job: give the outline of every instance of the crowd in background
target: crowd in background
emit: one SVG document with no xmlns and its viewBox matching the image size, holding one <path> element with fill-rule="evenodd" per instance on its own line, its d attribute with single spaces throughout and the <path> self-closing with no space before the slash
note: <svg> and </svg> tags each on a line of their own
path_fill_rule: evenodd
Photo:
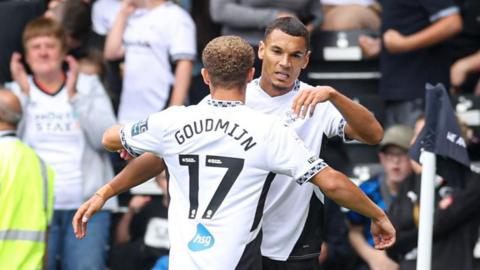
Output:
<svg viewBox="0 0 480 270">
<path fill-rule="evenodd" d="M 408 150 L 422 124 L 426 83 L 442 83 L 452 95 L 465 94 L 480 95 L 480 4 L 474 0 L 220 0 L 130 0 L 32 0 L 28 1 L 0 0 L 0 23 L 5 26 L 0 31 L 0 83 L 18 97 L 23 117 L 4 130 L 12 130 L 46 162 L 55 173 L 55 185 L 47 241 L 47 269 L 167 269 L 169 244 L 166 229 L 168 200 L 166 191 L 163 196 L 129 196 L 125 213 L 118 212 L 118 202 L 114 200 L 88 224 L 92 233 L 82 241 L 75 240 L 70 223 L 75 210 L 101 186 L 124 166 L 124 162 L 102 149 L 101 136 L 106 128 L 116 123 L 125 123 L 146 118 L 149 114 L 174 105 L 196 104 L 209 93 L 200 76 L 202 49 L 209 40 L 220 35 L 238 35 L 244 38 L 258 51 L 266 26 L 277 17 L 297 16 L 312 34 L 320 35 L 325 31 L 343 31 L 366 30 L 358 41 L 364 59 L 378 59 L 381 76 L 377 92 L 385 105 L 385 136 L 378 149 L 378 158 L 382 167 L 381 173 L 361 183 L 360 188 L 390 215 L 397 229 L 399 242 L 388 252 L 375 250 L 372 246 L 368 220 L 353 211 L 345 213 L 331 201 L 325 201 L 325 238 L 319 258 L 323 269 L 415 269 L 419 192 L 419 165 L 409 161 Z M 478 237 L 480 214 L 475 206 L 480 200 L 480 183 L 477 175 L 462 168 L 452 161 L 444 161 L 448 169 L 438 173 L 434 235 L 433 269 L 450 269 L 453 264 L 459 269 L 475 269 L 474 247 Z M 463 124 L 463 135 L 470 150 L 479 144 L 477 130 Z M 262 68 L 261 59 L 255 59 L 256 77 L 260 75 Z M 0 178 L 0 218 L 7 204 L 2 204 L 2 183 Z M 165 176 L 161 175 L 156 181 L 166 190 Z M 6 113 L 0 108 L 0 122 L 7 122 Z M 322 44 L 310 44 L 314 51 Z M 0 107 L 5 102 L 0 94 Z M 333 167 L 344 165 L 332 163 Z M 302 73 L 308 72 L 308 65 Z"/>
</svg>

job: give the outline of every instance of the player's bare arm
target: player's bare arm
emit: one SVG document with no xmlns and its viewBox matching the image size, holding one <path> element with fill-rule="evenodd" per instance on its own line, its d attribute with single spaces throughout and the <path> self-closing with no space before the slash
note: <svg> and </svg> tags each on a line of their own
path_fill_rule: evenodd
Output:
<svg viewBox="0 0 480 270">
<path fill-rule="evenodd" d="M 113 152 L 117 152 L 122 150 L 123 148 L 121 141 L 120 135 L 120 131 L 123 126 L 121 125 L 114 125 L 106 130 L 104 134 L 102 139 L 102 143 L 106 150 Z"/>
<path fill-rule="evenodd" d="M 311 182 L 319 187 L 325 195 L 333 200 L 340 205 L 353 210 L 371 219 L 372 220 L 371 231 L 373 237 L 376 249 L 384 249 L 390 247 L 395 243 L 396 233 L 393 226 L 383 210 L 374 203 L 354 184 L 343 174 L 329 167 L 327 167 L 312 178 Z"/>
<path fill-rule="evenodd" d="M 177 105 L 184 105 L 187 96 L 191 81 L 191 76 L 193 68 L 193 62 L 189 60 L 184 59 L 177 61 L 176 65 L 175 74 L 175 81 L 171 99 L 169 106 Z"/>
<path fill-rule="evenodd" d="M 304 118 L 309 111 L 310 116 L 312 116 L 316 105 L 321 102 L 330 101 L 340 112 L 347 122 L 347 125 L 345 129 L 346 136 L 351 139 L 354 139 L 369 144 L 378 144 L 383 137 L 383 128 L 371 112 L 363 106 L 355 102 L 330 86 L 316 86 L 318 87 L 302 90 L 296 97 L 292 105 L 292 109 L 295 114 Z"/>
<path fill-rule="evenodd" d="M 133 2 L 128 0 L 124 0 L 121 8 L 115 20 L 114 24 L 112 28 L 109 32 L 106 39 L 105 43 L 104 54 L 104 58 L 108 60 L 116 60 L 121 58 L 125 55 L 125 50 L 122 44 L 122 39 L 127 23 L 128 17 L 135 11 L 136 7 Z"/>
<path fill-rule="evenodd" d="M 148 180 L 159 174 L 165 169 L 165 165 L 162 159 L 150 153 L 144 153 L 141 156 L 130 161 L 126 167 L 108 183 L 101 188 L 87 201 L 78 209 L 72 221 L 75 235 L 78 239 L 85 237 L 88 220 L 98 211 L 100 210 L 108 199 Z"/>
</svg>

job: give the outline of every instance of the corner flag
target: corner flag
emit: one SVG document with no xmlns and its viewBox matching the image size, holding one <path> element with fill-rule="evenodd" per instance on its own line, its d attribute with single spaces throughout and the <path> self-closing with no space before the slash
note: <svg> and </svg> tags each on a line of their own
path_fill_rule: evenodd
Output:
<svg viewBox="0 0 480 270">
<path fill-rule="evenodd" d="M 433 230 L 434 192 L 435 186 L 434 181 L 436 172 L 442 168 L 447 168 L 447 166 L 437 166 L 437 155 L 457 162 L 447 162 L 443 165 L 455 165 L 455 163 L 470 167 L 470 160 L 466 148 L 466 144 L 461 135 L 459 126 L 445 88 L 440 84 L 434 86 L 427 84 L 426 91 L 425 125 L 416 140 L 410 151 L 411 156 L 422 164 L 422 172 L 420 202 L 420 216 L 418 242 L 417 270 L 431 270 L 431 262 Z"/>
<path fill-rule="evenodd" d="M 427 151 L 434 153 L 441 156 L 450 158 L 470 168 L 470 161 L 466 147 L 466 143 L 461 135 L 460 128 L 445 88 L 441 83 L 435 86 L 427 84 L 426 91 L 425 125 L 411 148 L 410 153 L 413 159 L 419 161 L 420 154 L 422 148 Z"/>
</svg>

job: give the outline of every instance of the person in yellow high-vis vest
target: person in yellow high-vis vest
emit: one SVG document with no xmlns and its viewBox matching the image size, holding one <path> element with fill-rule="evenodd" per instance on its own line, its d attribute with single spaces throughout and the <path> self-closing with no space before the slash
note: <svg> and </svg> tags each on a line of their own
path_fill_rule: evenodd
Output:
<svg viewBox="0 0 480 270">
<path fill-rule="evenodd" d="M 4 270 L 31 269 L 42 269 L 46 247 L 46 233 L 53 211 L 53 170 L 42 161 L 32 149 L 18 139 L 15 134 L 17 124 L 22 116 L 19 102 L 12 92 L 0 89 L 0 226 L 0 269 Z"/>
</svg>

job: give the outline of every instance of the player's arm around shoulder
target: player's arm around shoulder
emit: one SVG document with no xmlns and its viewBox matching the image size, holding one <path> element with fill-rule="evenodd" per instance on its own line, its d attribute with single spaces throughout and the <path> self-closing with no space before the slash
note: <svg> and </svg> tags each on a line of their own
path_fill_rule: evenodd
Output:
<svg viewBox="0 0 480 270">
<path fill-rule="evenodd" d="M 137 157 L 146 152 L 149 152 L 161 155 L 163 147 L 163 136 L 167 130 L 173 130 L 179 118 L 188 116 L 184 106 L 172 106 L 165 110 L 151 114 L 146 118 L 139 121 L 127 123 L 124 125 L 114 125 L 105 131 L 102 138 L 102 143 L 105 148 L 110 151 L 115 152 L 126 150 L 130 156 Z"/>
<path fill-rule="evenodd" d="M 384 249 L 393 245 L 396 239 L 395 235 L 396 233 L 394 228 L 384 211 L 373 202 L 353 183 L 343 174 L 329 167 L 327 167 L 315 175 L 311 180 L 311 182 L 319 187 L 325 195 L 340 205 L 355 211 L 371 219 L 372 220 L 371 231 L 377 249 Z"/>
<path fill-rule="evenodd" d="M 384 132 L 383 128 L 374 115 L 374 114 L 362 105 L 352 100 L 344 95 L 339 91 L 332 88 L 330 99 L 329 99 L 339 111 L 347 122 L 344 131 L 347 138 L 353 139 L 372 145 L 378 144 L 382 140 Z"/>
<path fill-rule="evenodd" d="M 309 116 L 312 117 L 315 111 L 315 107 L 319 104 L 327 101 L 331 102 L 341 115 L 345 119 L 347 123 L 344 129 L 345 137 L 373 145 L 379 143 L 383 137 L 383 128 L 372 113 L 362 105 L 350 99 L 334 88 L 329 86 L 316 86 L 318 87 L 304 88 L 295 98 L 292 105 L 292 110 L 294 114 L 305 119 L 308 111 Z"/>
</svg>

